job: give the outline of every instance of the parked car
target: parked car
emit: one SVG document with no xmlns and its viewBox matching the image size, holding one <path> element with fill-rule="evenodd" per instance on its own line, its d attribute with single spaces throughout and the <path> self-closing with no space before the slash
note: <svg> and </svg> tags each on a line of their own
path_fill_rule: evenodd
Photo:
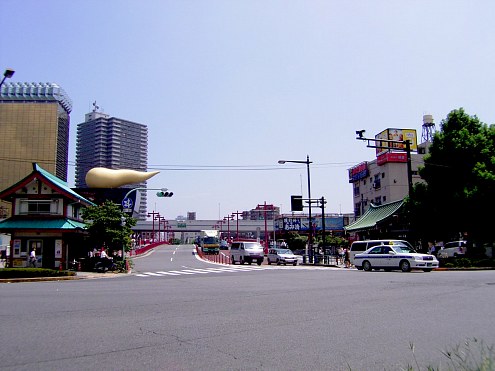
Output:
<svg viewBox="0 0 495 371">
<path fill-rule="evenodd" d="M 264 259 L 264 249 L 262 245 L 256 242 L 246 241 L 237 241 L 232 243 L 230 249 L 231 261 L 232 265 L 239 261 L 240 264 L 256 262 L 259 265 L 261 265 Z"/>
<path fill-rule="evenodd" d="M 453 241 L 455 242 L 450 242 L 446 243 L 442 249 L 437 252 L 437 256 L 440 258 L 449 258 L 453 257 L 464 256 L 466 253 L 467 248 L 466 247 L 466 241 Z"/>
<path fill-rule="evenodd" d="M 394 245 L 381 245 L 373 247 L 360 254 L 356 254 L 354 258 L 354 265 L 359 270 L 371 271 L 373 269 L 396 270 L 400 270 L 404 272 L 408 272 L 412 269 L 420 269 L 426 272 L 430 272 L 431 270 L 439 267 L 439 263 L 435 256 L 427 254 L 418 253 L 413 249 L 405 245 L 392 244 Z"/>
<path fill-rule="evenodd" d="M 269 249 L 267 257 L 267 262 L 270 266 L 271 263 L 276 263 L 277 265 L 284 264 L 284 265 L 291 264 L 295 266 L 297 265 L 299 257 L 293 253 L 290 249 L 283 249 L 274 248 Z"/>
<path fill-rule="evenodd" d="M 376 246 L 384 244 L 397 244 L 404 245 L 412 249 L 413 249 L 412 245 L 408 242 L 404 240 L 383 239 L 381 240 L 370 240 L 356 241 L 352 243 L 349 251 L 350 263 L 354 265 L 354 258 L 356 254 L 363 253 L 370 248 Z"/>
</svg>

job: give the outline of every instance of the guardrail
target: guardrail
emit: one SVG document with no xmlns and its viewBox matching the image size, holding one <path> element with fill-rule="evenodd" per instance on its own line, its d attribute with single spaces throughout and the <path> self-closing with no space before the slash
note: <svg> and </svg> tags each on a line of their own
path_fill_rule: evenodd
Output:
<svg viewBox="0 0 495 371">
<path fill-rule="evenodd" d="M 168 243 L 166 242 L 154 242 L 139 248 L 135 249 L 129 251 L 129 255 L 130 257 L 137 256 L 141 255 L 158 246 L 165 245 L 163 244 L 168 245 Z"/>
<path fill-rule="evenodd" d="M 222 250 L 219 251 L 219 254 L 204 254 L 200 247 L 196 244 L 196 252 L 200 257 L 201 259 L 210 261 L 221 264 L 231 264 L 230 256 L 226 255 L 222 252 Z"/>
</svg>

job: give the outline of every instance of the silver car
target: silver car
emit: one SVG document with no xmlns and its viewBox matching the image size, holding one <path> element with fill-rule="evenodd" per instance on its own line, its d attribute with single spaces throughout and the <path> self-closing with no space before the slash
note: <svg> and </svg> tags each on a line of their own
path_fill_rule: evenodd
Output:
<svg viewBox="0 0 495 371">
<path fill-rule="evenodd" d="M 298 262 L 298 256 L 294 254 L 290 249 L 281 249 L 278 248 L 274 249 L 269 249 L 267 257 L 267 264 L 276 263 L 277 265 L 284 264 L 284 265 L 291 264 L 296 266 Z"/>
</svg>

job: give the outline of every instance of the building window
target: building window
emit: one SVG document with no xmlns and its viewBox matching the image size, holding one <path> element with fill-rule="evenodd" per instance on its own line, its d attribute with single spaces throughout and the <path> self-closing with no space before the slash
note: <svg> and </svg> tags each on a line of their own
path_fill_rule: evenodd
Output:
<svg viewBox="0 0 495 371">
<path fill-rule="evenodd" d="M 354 196 L 359 196 L 360 192 L 360 188 L 358 184 L 355 183 L 353 191 L 354 191 L 353 194 L 354 192 Z"/>
<path fill-rule="evenodd" d="M 378 174 L 374 176 L 374 180 L 373 185 L 372 183 L 374 189 L 378 189 L 381 188 L 381 182 L 380 175 Z"/>
<path fill-rule="evenodd" d="M 28 201 L 28 214 L 50 214 L 51 208 L 51 201 Z"/>
</svg>

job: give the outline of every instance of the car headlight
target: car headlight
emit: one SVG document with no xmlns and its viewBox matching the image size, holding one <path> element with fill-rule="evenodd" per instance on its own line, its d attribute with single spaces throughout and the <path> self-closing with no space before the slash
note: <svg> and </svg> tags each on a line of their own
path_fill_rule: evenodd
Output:
<svg viewBox="0 0 495 371">
<path fill-rule="evenodd" d="M 415 256 L 415 260 L 423 261 L 423 257 L 421 256 Z"/>
</svg>

